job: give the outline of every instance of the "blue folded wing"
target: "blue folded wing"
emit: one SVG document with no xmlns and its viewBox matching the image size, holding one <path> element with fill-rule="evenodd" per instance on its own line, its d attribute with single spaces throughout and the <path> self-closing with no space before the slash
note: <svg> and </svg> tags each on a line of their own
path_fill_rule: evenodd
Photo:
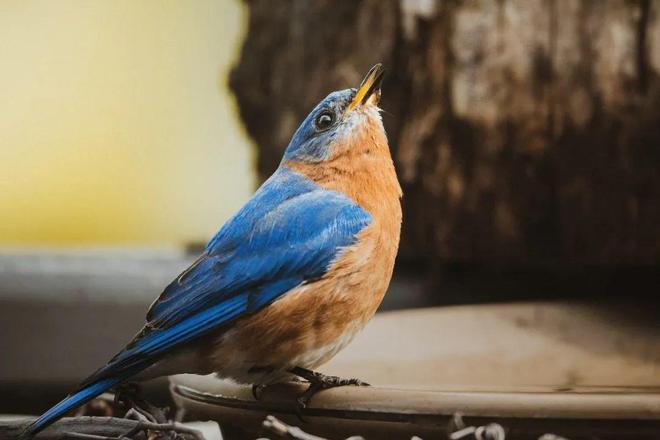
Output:
<svg viewBox="0 0 660 440">
<path fill-rule="evenodd" d="M 235 215 L 209 243 L 204 254 L 176 280 L 169 285 L 149 310 L 145 330 L 107 365 L 90 378 L 92 382 L 113 373 L 143 368 L 175 347 L 247 314 L 253 313 L 300 284 L 320 278 L 343 249 L 355 242 L 357 233 L 370 223 L 371 216 L 347 197 L 339 193 L 323 189 L 304 177 L 286 168 L 280 168 L 262 187 L 244 208 Z"/>
<path fill-rule="evenodd" d="M 23 436 L 30 437 L 70 410 L 129 378 L 177 347 L 221 326 L 228 326 L 239 317 L 253 313 L 297 286 L 321 277 L 345 247 L 354 243 L 358 233 L 372 221 L 370 215 L 342 194 L 325 190 L 298 174 L 281 167 L 209 243 L 204 253 L 194 264 L 167 287 L 148 312 L 147 324 L 128 346 L 103 367 L 84 381 L 77 390 L 45 413 L 26 428 Z"/>
</svg>

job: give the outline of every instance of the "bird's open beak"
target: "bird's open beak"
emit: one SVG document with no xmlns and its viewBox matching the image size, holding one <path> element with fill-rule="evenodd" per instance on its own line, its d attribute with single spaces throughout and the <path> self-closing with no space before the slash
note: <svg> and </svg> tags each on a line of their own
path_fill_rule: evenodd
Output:
<svg viewBox="0 0 660 440">
<path fill-rule="evenodd" d="M 383 75 L 385 70 L 382 65 L 379 63 L 372 67 L 363 80 L 360 85 L 357 92 L 348 107 L 348 111 L 354 109 L 356 106 L 363 105 L 368 102 L 373 101 L 374 105 L 378 103 L 380 98 Z"/>
</svg>

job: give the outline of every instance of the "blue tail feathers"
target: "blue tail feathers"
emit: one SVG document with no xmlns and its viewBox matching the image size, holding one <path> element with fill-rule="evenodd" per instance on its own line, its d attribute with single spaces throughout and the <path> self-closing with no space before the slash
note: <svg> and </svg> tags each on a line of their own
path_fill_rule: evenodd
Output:
<svg viewBox="0 0 660 440">
<path fill-rule="evenodd" d="M 22 437 L 29 438 L 33 436 L 61 417 L 70 410 L 85 403 L 109 389 L 125 380 L 122 376 L 103 379 L 93 383 L 79 390 L 65 398 L 42 415 L 27 427 Z"/>
</svg>

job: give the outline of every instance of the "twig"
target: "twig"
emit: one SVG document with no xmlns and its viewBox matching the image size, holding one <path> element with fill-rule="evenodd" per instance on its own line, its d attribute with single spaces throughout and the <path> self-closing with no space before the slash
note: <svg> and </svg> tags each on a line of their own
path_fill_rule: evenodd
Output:
<svg viewBox="0 0 660 440">
<path fill-rule="evenodd" d="M 292 426 L 285 423 L 270 414 L 262 423 L 263 427 L 281 437 L 296 440 L 327 440 L 327 439 L 307 433 L 297 426 Z M 364 438 L 360 436 L 352 436 L 344 440 L 364 440 Z"/>
<path fill-rule="evenodd" d="M 268 415 L 261 425 L 265 428 L 281 437 L 296 440 L 327 440 L 327 439 L 309 434 L 298 427 L 289 425 L 283 422 L 271 415 Z"/>
<path fill-rule="evenodd" d="M 110 437 L 91 434 L 84 434 L 72 432 L 67 432 L 63 434 L 65 438 L 77 439 L 86 440 L 116 440 L 116 437 Z M 122 435 L 119 439 L 127 437 Z"/>
<path fill-rule="evenodd" d="M 203 435 L 200 431 L 186 426 L 178 422 L 158 423 L 147 422 L 141 421 L 139 425 L 140 430 L 147 430 L 165 432 L 173 432 L 178 434 L 189 435 L 193 437 L 198 440 L 205 440 Z"/>
<path fill-rule="evenodd" d="M 71 432 L 64 433 L 68 437 L 84 440 L 121 440 L 126 438 L 130 438 L 134 435 L 140 432 L 145 432 L 152 431 L 164 433 L 175 433 L 181 435 L 189 435 L 193 437 L 197 440 L 205 440 L 201 432 L 183 425 L 177 422 L 159 423 L 142 420 L 139 420 L 134 428 L 127 432 L 117 437 L 109 437 L 92 434 L 87 434 Z"/>
<path fill-rule="evenodd" d="M 448 436 L 449 440 L 458 440 L 470 438 L 473 438 L 477 440 L 505 440 L 505 431 L 503 427 L 496 423 L 492 423 L 482 426 L 466 426 L 463 421 L 461 413 L 457 412 L 453 417 L 450 426 L 450 433 Z"/>
<path fill-rule="evenodd" d="M 263 427 L 281 437 L 296 440 L 327 440 L 326 438 L 320 437 L 307 433 L 297 426 L 292 426 L 285 423 L 271 415 L 268 415 L 262 424 Z M 364 440 L 364 438 L 359 436 L 352 436 L 345 440 Z"/>
<path fill-rule="evenodd" d="M 37 440 L 62 440 L 66 438 L 74 438 L 84 440 L 117 440 L 131 437 L 143 432 L 147 435 L 149 431 L 191 436 L 196 440 L 204 440 L 203 435 L 198 431 L 176 422 L 158 423 L 142 420 L 134 420 L 106 417 L 77 417 L 73 418 L 64 418 L 55 423 L 37 435 Z M 0 440 L 18 438 L 31 418 L 23 418 L 18 420 L 0 422 Z"/>
</svg>

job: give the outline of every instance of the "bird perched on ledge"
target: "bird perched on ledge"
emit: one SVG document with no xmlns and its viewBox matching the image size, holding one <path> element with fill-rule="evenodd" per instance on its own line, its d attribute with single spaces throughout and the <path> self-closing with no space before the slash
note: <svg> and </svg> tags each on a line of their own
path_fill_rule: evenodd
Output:
<svg viewBox="0 0 660 440">
<path fill-rule="evenodd" d="M 210 374 L 258 386 L 283 381 L 298 375 L 311 383 L 298 402 L 303 405 L 320 389 L 362 382 L 323 375 L 312 371 L 346 346 L 374 315 L 389 284 L 399 243 L 401 221 L 400 190 L 378 108 L 383 71 L 381 64 L 373 67 L 358 88 L 333 92 L 319 103 L 294 134 L 279 167 L 238 213 L 234 215 L 208 244 L 203 254 L 165 289 L 148 311 L 145 326 L 124 349 L 82 383 L 79 388 L 36 420 L 25 430 L 28 436 L 39 432 L 71 409 L 124 382 L 180 373 Z"/>
</svg>

